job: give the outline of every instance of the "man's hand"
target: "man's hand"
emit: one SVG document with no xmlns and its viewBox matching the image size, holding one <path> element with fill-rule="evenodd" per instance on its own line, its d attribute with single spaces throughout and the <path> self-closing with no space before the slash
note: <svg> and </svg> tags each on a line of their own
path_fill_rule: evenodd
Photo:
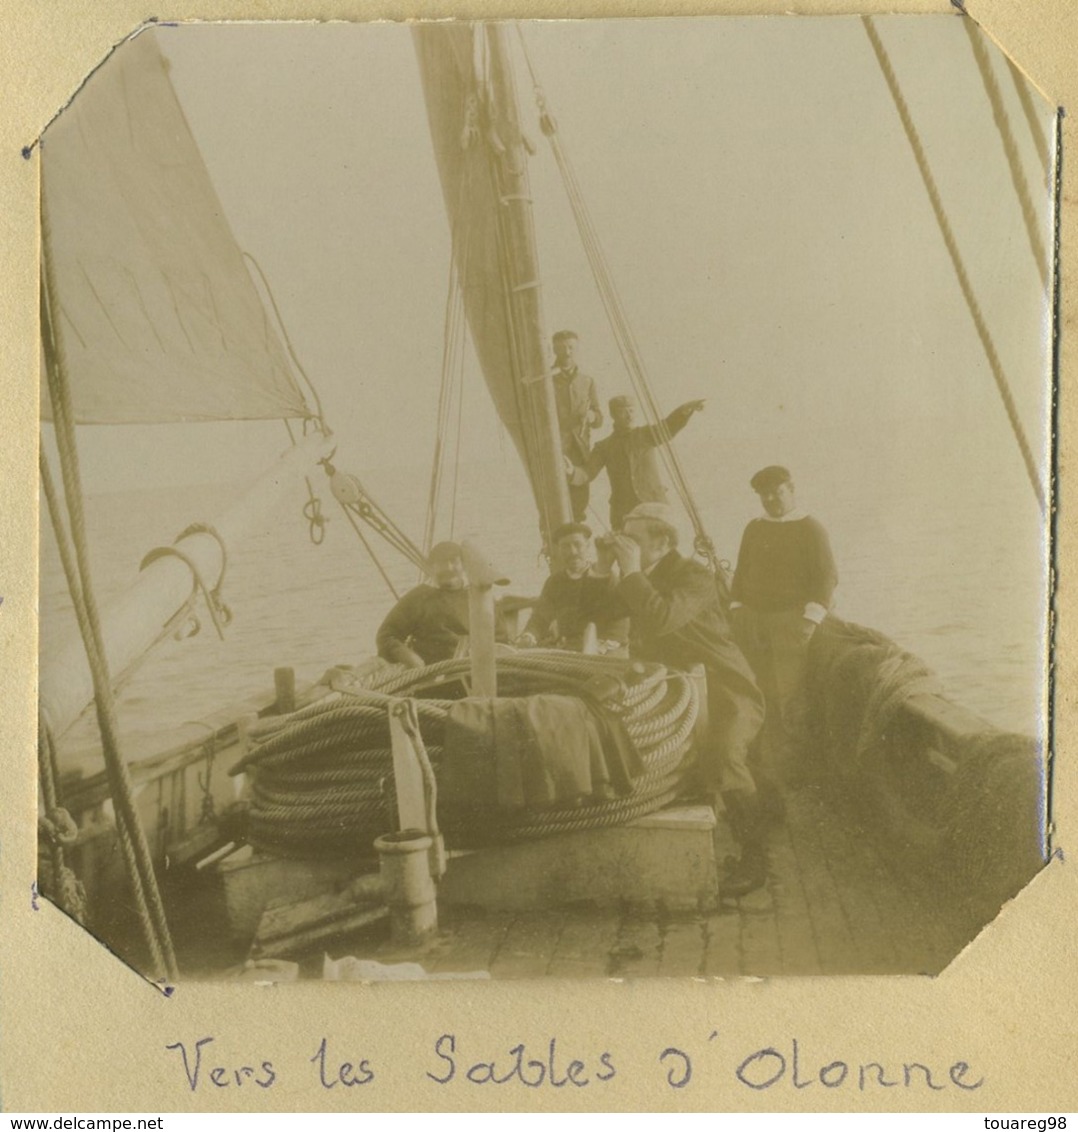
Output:
<svg viewBox="0 0 1078 1132">
<path fill-rule="evenodd" d="M 700 412 L 704 410 L 706 402 L 703 398 L 698 400 L 690 401 L 683 404 L 680 408 L 681 411 L 688 413 Z"/>
<path fill-rule="evenodd" d="M 639 544 L 625 535 L 616 533 L 611 536 L 613 552 L 623 578 L 630 574 L 640 572 L 641 568 L 641 552 Z"/>
<path fill-rule="evenodd" d="M 514 643 L 519 648 L 534 648 L 537 644 L 537 640 L 534 635 L 529 632 L 525 632 L 518 637 Z"/>
<path fill-rule="evenodd" d="M 598 538 L 595 543 L 596 549 L 596 561 L 592 569 L 593 575 L 605 577 L 610 574 L 615 561 L 615 555 L 613 541 L 613 535 Z"/>
<path fill-rule="evenodd" d="M 807 644 L 814 634 L 818 626 L 817 622 L 810 618 L 806 617 L 802 617 L 800 623 L 801 642 Z"/>
<path fill-rule="evenodd" d="M 601 413 L 594 409 L 590 409 L 587 414 L 586 418 L 586 422 L 590 427 L 595 428 L 599 427 L 602 422 L 602 418 Z"/>
</svg>

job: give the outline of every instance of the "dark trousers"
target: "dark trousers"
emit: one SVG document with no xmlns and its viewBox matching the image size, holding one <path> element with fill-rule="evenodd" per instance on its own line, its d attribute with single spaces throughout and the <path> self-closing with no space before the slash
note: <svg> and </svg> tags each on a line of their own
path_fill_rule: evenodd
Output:
<svg viewBox="0 0 1078 1132">
<path fill-rule="evenodd" d="M 804 619 L 800 609 L 772 611 L 760 611 L 745 607 L 737 618 L 738 640 L 756 675 L 767 704 L 766 721 L 760 737 L 759 762 L 766 775 L 781 782 L 796 780 L 803 771 L 807 729 L 804 693 L 804 679 L 808 642 L 813 626 Z"/>
<path fill-rule="evenodd" d="M 579 486 L 570 484 L 568 488 L 570 506 L 572 511 L 573 521 L 578 522 L 585 522 L 590 493 L 590 484 L 584 484 Z"/>
</svg>

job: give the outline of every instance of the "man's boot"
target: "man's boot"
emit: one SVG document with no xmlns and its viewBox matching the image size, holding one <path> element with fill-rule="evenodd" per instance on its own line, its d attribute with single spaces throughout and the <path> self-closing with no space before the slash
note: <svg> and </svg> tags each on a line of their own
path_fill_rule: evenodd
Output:
<svg viewBox="0 0 1078 1132">
<path fill-rule="evenodd" d="M 767 823 L 757 794 L 739 791 L 723 796 L 731 813 L 738 815 L 732 823 L 741 843 L 740 858 L 720 882 L 719 897 L 736 898 L 746 895 L 764 886 L 768 875 L 768 856 L 766 842 Z"/>
</svg>

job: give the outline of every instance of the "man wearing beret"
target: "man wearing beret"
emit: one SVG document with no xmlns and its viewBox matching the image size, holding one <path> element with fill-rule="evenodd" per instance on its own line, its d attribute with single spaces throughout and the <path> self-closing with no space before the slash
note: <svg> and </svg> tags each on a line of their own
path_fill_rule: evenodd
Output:
<svg viewBox="0 0 1078 1132">
<path fill-rule="evenodd" d="M 600 543 L 599 572 L 609 569 L 616 560 L 619 576 L 614 587 L 614 602 L 630 614 L 630 655 L 688 672 L 696 664 L 704 665 L 707 681 L 708 732 L 701 749 L 702 770 L 708 787 L 720 791 L 741 849 L 740 857 L 720 884 L 720 895 L 737 898 L 765 885 L 768 871 L 767 825 L 760 806 L 756 784 L 748 763 L 749 752 L 763 722 L 764 701 L 749 665 L 731 636 L 714 576 L 703 565 L 678 553 L 678 530 L 672 508 L 662 503 L 643 503 L 626 514 L 622 532 Z"/>
<path fill-rule="evenodd" d="M 600 426 L 603 418 L 594 380 L 580 371 L 576 362 L 578 335 L 573 330 L 561 330 L 553 335 L 552 343 L 555 356 L 553 376 L 554 394 L 563 456 L 574 465 L 586 464 L 592 451 L 591 430 Z M 569 485 L 570 503 L 574 520 L 581 523 L 585 518 L 590 494 L 588 481 Z"/>
<path fill-rule="evenodd" d="M 521 647 L 533 647 L 538 644 L 577 650 L 583 647 L 586 628 L 590 623 L 595 626 L 598 641 L 605 644 L 607 652 L 626 643 L 628 627 L 625 619 L 611 616 L 608 609 L 608 581 L 604 578 L 596 578 L 591 571 L 593 560 L 592 530 L 584 524 L 574 522 L 561 525 L 553 533 L 554 554 L 558 567 L 546 581 L 523 633 L 515 643 Z"/>
<path fill-rule="evenodd" d="M 701 400 L 687 402 L 674 410 L 658 425 L 634 426 L 636 405 L 632 398 L 620 394 L 609 401 L 613 432 L 596 443 L 587 461 L 573 461 L 577 466 L 569 469 L 570 494 L 578 484 L 588 485 L 605 467 L 610 481 L 610 526 L 617 531 L 627 513 L 639 504 L 648 502 L 667 503 L 668 493 L 658 466 L 657 449 L 682 430 L 695 413 L 703 410 L 705 402 Z"/>
<path fill-rule="evenodd" d="M 738 639 L 755 672 L 768 704 L 768 716 L 761 739 L 761 758 L 767 772 L 780 778 L 797 773 L 804 737 L 804 672 L 809 641 L 830 608 L 838 576 L 827 533 L 820 523 L 797 507 L 793 480 L 788 468 L 772 464 L 753 475 L 749 484 L 758 495 L 765 515 L 750 521 L 744 531 L 731 590 L 731 613 Z"/>
</svg>

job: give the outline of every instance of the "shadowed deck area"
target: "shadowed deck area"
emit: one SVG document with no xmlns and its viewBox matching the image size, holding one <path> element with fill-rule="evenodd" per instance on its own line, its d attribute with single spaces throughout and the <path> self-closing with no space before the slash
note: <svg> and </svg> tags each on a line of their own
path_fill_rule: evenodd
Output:
<svg viewBox="0 0 1078 1132">
<path fill-rule="evenodd" d="M 968 943 L 970 932 L 944 903 L 894 874 L 865 835 L 851 831 L 813 788 L 804 787 L 788 795 L 787 823 L 772 833 L 771 877 L 766 888 L 709 913 L 667 913 L 656 905 L 610 909 L 581 906 L 523 912 L 496 912 L 450 907 L 441 909 L 439 935 L 420 947 L 398 948 L 382 935 L 341 940 L 323 949 L 334 959 L 348 954 L 385 963 L 418 962 L 430 973 L 488 972 L 494 979 L 539 976 L 632 978 L 654 976 L 717 977 L 878 973 L 936 974 Z M 724 821 L 715 831 L 719 861 L 735 848 Z M 302 966 L 305 973 L 316 974 L 313 955 Z"/>
</svg>

